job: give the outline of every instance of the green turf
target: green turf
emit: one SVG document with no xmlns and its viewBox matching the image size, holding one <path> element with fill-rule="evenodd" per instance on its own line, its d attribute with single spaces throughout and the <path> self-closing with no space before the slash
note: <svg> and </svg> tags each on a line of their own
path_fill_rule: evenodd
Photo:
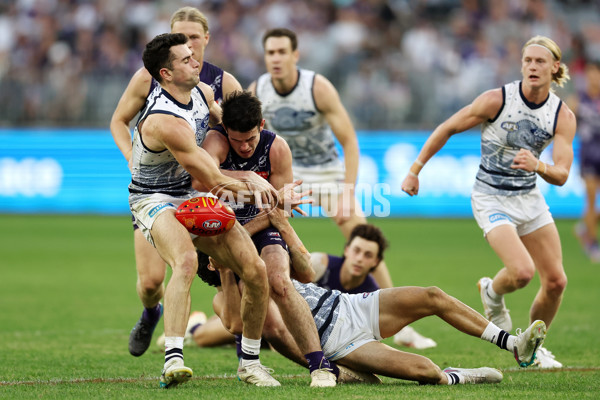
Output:
<svg viewBox="0 0 600 400">
<path fill-rule="evenodd" d="M 464 385 L 453 387 L 427 387 L 408 382 L 384 378 L 385 386 L 344 385 L 334 389 L 309 389 L 307 372 L 276 354 L 266 350 L 261 353 L 263 363 L 275 369 L 283 387 L 271 389 L 251 387 L 234 379 L 236 360 L 232 348 L 203 349 L 186 348 L 186 364 L 194 369 L 195 379 L 182 387 L 167 391 L 158 389 L 157 382 L 164 356 L 156 349 L 136 359 L 128 354 L 127 343 L 129 331 L 142 311 L 135 290 L 135 274 L 130 219 L 126 216 L 0 216 L 0 361 L 0 398 L 173 398 L 251 398 L 312 399 L 317 396 L 347 398 L 419 398 L 454 399 L 543 398 L 566 399 L 597 398 L 600 390 L 600 367 L 598 307 L 600 300 L 600 266 L 591 264 L 584 256 L 571 232 L 573 221 L 558 221 L 569 284 L 562 307 L 548 335 L 546 345 L 568 367 L 559 371 L 519 370 L 510 354 L 478 339 L 465 336 L 433 317 L 414 323 L 415 328 L 436 340 L 439 347 L 417 352 L 430 357 L 437 365 L 458 367 L 493 366 L 503 370 L 506 379 L 499 385 Z M 396 285 L 436 285 L 478 310 L 480 306 L 476 283 L 481 276 L 494 274 L 500 265 L 473 220 L 374 219 L 392 241 L 386 259 Z M 344 242 L 331 220 L 296 218 L 293 223 L 309 250 L 340 253 Z M 515 326 L 526 327 L 528 308 L 539 285 L 537 281 L 506 298 Z M 192 303 L 194 309 L 210 310 L 213 290 L 198 280 L 193 284 Z"/>
</svg>

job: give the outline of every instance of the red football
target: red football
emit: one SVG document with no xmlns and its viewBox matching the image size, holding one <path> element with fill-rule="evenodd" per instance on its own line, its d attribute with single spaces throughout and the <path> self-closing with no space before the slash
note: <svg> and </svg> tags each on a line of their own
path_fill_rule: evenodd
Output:
<svg viewBox="0 0 600 400">
<path fill-rule="evenodd" d="M 210 197 L 194 197 L 184 202 L 178 207 L 175 215 L 178 221 L 184 225 L 189 232 L 199 236 L 214 236 L 228 231 L 234 226 L 236 219 L 235 215 L 231 208 L 216 198 Z"/>
</svg>

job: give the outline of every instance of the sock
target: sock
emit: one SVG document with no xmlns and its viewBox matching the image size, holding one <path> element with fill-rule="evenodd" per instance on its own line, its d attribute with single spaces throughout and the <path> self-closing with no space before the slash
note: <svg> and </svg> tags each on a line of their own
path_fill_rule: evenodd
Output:
<svg viewBox="0 0 600 400">
<path fill-rule="evenodd" d="M 242 335 L 238 334 L 235 335 L 235 340 L 237 356 L 237 357 L 239 361 L 242 357 L 242 349 L 241 345 Z"/>
<path fill-rule="evenodd" d="M 492 303 L 500 304 L 503 296 L 496 293 L 493 288 L 493 284 L 491 283 L 487 286 L 486 290 L 486 294 L 488 298 L 492 301 Z"/>
<path fill-rule="evenodd" d="M 309 365 L 309 370 L 311 373 L 315 370 L 320 369 L 327 369 L 332 371 L 331 365 L 328 359 L 326 359 L 322 351 L 318 351 L 310 353 L 304 355 Z"/>
<path fill-rule="evenodd" d="M 165 337 L 165 364 L 170 361 L 177 358 L 181 359 L 183 362 L 183 345 L 184 337 Z"/>
<path fill-rule="evenodd" d="M 193 335 L 196 330 L 201 326 L 204 324 L 201 323 L 200 323 L 193 325 L 189 330 L 189 332 Z"/>
<path fill-rule="evenodd" d="M 458 373 L 454 372 L 442 372 L 447 376 L 448 384 L 449 385 L 455 385 L 461 383 L 460 380 L 460 376 Z"/>
<path fill-rule="evenodd" d="M 261 343 L 261 339 L 251 339 L 247 338 L 242 335 L 241 342 L 242 357 L 241 362 L 241 366 L 247 366 L 259 363 L 259 356 Z"/>
<path fill-rule="evenodd" d="M 339 378 L 340 371 L 338 367 L 335 362 L 331 361 L 329 361 L 331 368 L 331 370 L 334 374 L 336 377 L 336 381 L 338 377 Z"/>
<path fill-rule="evenodd" d="M 160 319 L 161 313 L 160 303 L 155 306 L 150 308 L 144 308 L 143 315 L 142 313 L 142 318 L 147 321 L 153 321 L 151 322 L 157 321 Z"/>
<path fill-rule="evenodd" d="M 487 341 L 492 343 L 505 350 L 512 351 L 516 337 L 501 329 L 491 322 L 489 322 L 480 338 Z"/>
</svg>

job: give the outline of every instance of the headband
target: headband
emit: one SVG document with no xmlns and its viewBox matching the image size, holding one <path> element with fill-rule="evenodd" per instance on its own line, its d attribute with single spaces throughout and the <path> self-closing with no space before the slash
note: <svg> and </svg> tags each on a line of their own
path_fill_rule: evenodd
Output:
<svg viewBox="0 0 600 400">
<path fill-rule="evenodd" d="M 526 46 L 526 48 L 529 47 L 534 46 L 542 48 L 548 51 L 549 51 L 552 56 L 553 59 L 556 60 L 556 58 L 553 52 L 547 47 L 543 45 L 535 43 L 533 43 Z"/>
</svg>

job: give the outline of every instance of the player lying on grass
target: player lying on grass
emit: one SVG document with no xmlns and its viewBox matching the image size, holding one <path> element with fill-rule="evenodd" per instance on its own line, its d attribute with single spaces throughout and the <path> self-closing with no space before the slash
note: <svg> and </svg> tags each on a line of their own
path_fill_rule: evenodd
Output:
<svg viewBox="0 0 600 400">
<path fill-rule="evenodd" d="M 428 384 L 495 383 L 502 381 L 502 372 L 492 368 L 448 368 L 443 371 L 427 357 L 397 350 L 380 342 L 383 338 L 391 337 L 405 326 L 427 316 L 436 315 L 460 331 L 493 343 L 502 349 L 512 352 L 519 365 L 524 368 L 534 362 L 537 350 L 545 338 L 546 328 L 543 321 L 535 321 L 523 332 L 515 336 L 502 330 L 463 303 L 436 287 L 397 287 L 359 294 L 348 294 L 322 288 L 311 283 L 307 284 L 294 281 L 295 287 L 309 304 L 318 329 L 323 350 L 327 358 L 357 371 L 415 381 Z M 240 285 L 232 271 L 205 258 L 199 261 L 199 273 L 204 281 L 220 289 L 213 301 L 216 313 L 222 318 L 224 325 L 234 333 L 240 331 L 242 325 L 238 313 L 240 301 Z M 287 241 L 290 248 L 303 245 L 292 230 L 283 228 L 282 213 L 277 211 L 269 213 L 269 219 Z M 281 342 L 271 342 L 276 350 L 297 362 L 301 361 L 302 355 L 298 349 L 293 349 L 294 343 L 288 341 L 283 348 L 279 348 Z M 278 324 L 270 309 L 265 326 Z M 373 253 L 378 254 L 378 243 L 366 241 Z M 293 265 L 294 269 L 300 271 L 311 267 Z M 286 330 L 282 323 L 280 329 Z"/>
<path fill-rule="evenodd" d="M 330 289 L 352 294 L 375 291 L 380 288 L 373 277 L 371 272 L 380 264 L 388 244 L 380 229 L 370 224 L 359 224 L 353 229 L 345 246 L 342 257 L 316 252 L 311 254 L 312 269 L 316 272 L 308 274 L 306 278 L 313 276 L 311 280 L 319 286 Z M 223 325 L 219 317 L 215 315 L 207 320 L 206 314 L 200 311 L 195 311 L 190 317 L 186 331 L 186 344 L 196 343 L 199 347 L 209 347 L 232 343 L 236 338 Z M 407 325 L 394 336 L 394 344 L 423 349 L 437 345 L 433 340 L 423 336 Z M 370 248 L 365 248 L 366 242 L 376 242 L 379 253 L 373 253 Z M 160 336 L 156 343 L 160 348 L 164 347 L 164 336 Z M 400 342 L 396 339 L 400 336 L 404 339 Z M 307 280 L 297 279 L 303 282 L 310 282 Z M 239 344 L 239 339 L 235 342 Z"/>
</svg>

